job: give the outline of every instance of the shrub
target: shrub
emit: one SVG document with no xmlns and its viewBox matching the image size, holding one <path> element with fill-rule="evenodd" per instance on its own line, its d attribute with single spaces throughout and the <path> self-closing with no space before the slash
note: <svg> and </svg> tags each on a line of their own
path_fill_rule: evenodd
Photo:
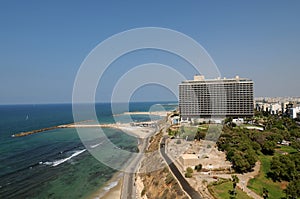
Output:
<svg viewBox="0 0 300 199">
<path fill-rule="evenodd" d="M 169 191 L 167 188 L 166 191 L 165 189 L 161 197 L 162 199 L 166 199 L 168 195 Z"/>
<path fill-rule="evenodd" d="M 141 193 L 141 196 L 144 196 L 146 192 L 146 187 L 144 187 Z"/>
<path fill-rule="evenodd" d="M 186 170 L 187 173 L 193 173 L 193 169 L 190 167 L 189 166 Z"/>
<path fill-rule="evenodd" d="M 197 165 L 195 166 L 195 170 L 199 172 L 199 170 L 200 172 L 202 168 L 202 164 Z"/>
<path fill-rule="evenodd" d="M 166 176 L 165 182 L 167 185 L 172 183 L 174 179 L 173 175 L 170 173 Z"/>
<path fill-rule="evenodd" d="M 186 172 L 185 175 L 186 178 L 191 178 L 192 177 L 192 173 Z"/>
</svg>

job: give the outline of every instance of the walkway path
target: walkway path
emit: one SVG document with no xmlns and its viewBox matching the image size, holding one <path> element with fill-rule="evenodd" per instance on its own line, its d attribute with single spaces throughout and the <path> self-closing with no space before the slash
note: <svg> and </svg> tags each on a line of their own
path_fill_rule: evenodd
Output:
<svg viewBox="0 0 300 199">
<path fill-rule="evenodd" d="M 251 190 L 247 187 L 248 181 L 258 175 L 260 170 L 261 164 L 262 163 L 258 161 L 253 169 L 253 170 L 254 171 L 243 174 L 237 174 L 238 179 L 239 177 L 239 183 L 236 185 L 241 189 L 249 196 L 255 199 L 262 199 L 262 197 L 257 194 L 253 191 Z M 213 175 L 222 178 L 231 178 L 231 174 L 215 174 Z"/>
<path fill-rule="evenodd" d="M 248 188 L 247 185 L 250 179 L 251 179 L 258 175 L 261 167 L 261 163 L 262 162 L 258 161 L 253 169 L 253 171 L 245 174 L 238 174 L 239 182 L 237 186 L 243 190 L 249 196 L 255 199 L 262 199 L 262 197 L 257 194 L 253 191 Z"/>
</svg>

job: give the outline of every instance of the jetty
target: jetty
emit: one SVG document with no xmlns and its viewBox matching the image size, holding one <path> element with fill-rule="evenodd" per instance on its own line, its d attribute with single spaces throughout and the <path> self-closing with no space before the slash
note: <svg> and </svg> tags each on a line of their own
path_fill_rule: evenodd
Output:
<svg viewBox="0 0 300 199">
<path fill-rule="evenodd" d="M 156 127 L 157 122 L 156 121 L 142 122 L 133 122 L 129 124 L 115 123 L 109 124 L 111 123 L 103 124 L 83 124 L 91 121 L 83 121 L 81 122 L 73 123 L 69 124 L 65 124 L 56 126 L 48 127 L 30 131 L 17 133 L 18 134 L 13 134 L 12 137 L 22 137 L 38 133 L 46 131 L 48 131 L 63 128 L 114 128 L 121 129 L 125 127 Z"/>
<path fill-rule="evenodd" d="M 13 134 L 12 137 L 21 137 L 30 135 L 46 131 L 53 130 L 59 128 L 58 126 L 55 126 L 51 127 L 43 128 L 39 129 L 30 131 L 18 133 L 17 134 Z"/>
<path fill-rule="evenodd" d="M 134 111 L 130 112 L 126 112 L 119 114 L 114 114 L 114 116 L 129 115 L 152 115 L 164 117 L 171 112 L 169 111 L 149 111 L 151 112 L 143 111 Z"/>
</svg>

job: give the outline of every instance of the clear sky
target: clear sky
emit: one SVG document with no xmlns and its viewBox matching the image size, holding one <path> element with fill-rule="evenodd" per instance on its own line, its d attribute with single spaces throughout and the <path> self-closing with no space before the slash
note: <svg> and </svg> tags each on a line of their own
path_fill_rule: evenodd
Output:
<svg viewBox="0 0 300 199">
<path fill-rule="evenodd" d="M 73 85 L 77 71 L 84 59 L 93 48 L 102 41 L 114 34 L 133 28 L 153 26 L 168 28 L 179 31 L 193 38 L 203 46 L 215 61 L 223 77 L 232 77 L 236 75 L 253 79 L 255 83 L 255 96 L 299 96 L 300 70 L 300 1 L 165 1 L 43 1 L 27 1 L 2 0 L 0 4 L 0 104 L 33 103 L 50 103 L 71 102 Z M 174 100 L 174 95 L 163 89 L 151 85 L 142 87 L 135 95 L 136 100 Z M 129 65 L 160 61 L 160 55 L 156 52 L 144 52 L 132 57 Z M 124 61 L 116 64 L 108 78 L 113 78 L 115 73 L 130 61 Z M 155 96 L 143 93 L 142 90 L 155 90 L 160 94 Z M 99 99 L 107 100 L 105 92 L 96 94 Z M 104 86 L 108 93 L 111 85 Z M 165 60 L 170 55 L 163 55 Z M 175 64 L 176 58 L 170 61 Z M 135 59 L 139 61 L 131 61 Z"/>
</svg>

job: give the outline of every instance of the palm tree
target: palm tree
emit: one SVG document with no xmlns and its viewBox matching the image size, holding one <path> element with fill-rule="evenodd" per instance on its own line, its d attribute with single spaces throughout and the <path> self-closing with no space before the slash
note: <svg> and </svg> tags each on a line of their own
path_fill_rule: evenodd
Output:
<svg viewBox="0 0 300 199">
<path fill-rule="evenodd" d="M 269 197 L 269 191 L 265 188 L 263 188 L 263 198 L 266 199 Z"/>
<path fill-rule="evenodd" d="M 239 184 L 239 179 L 236 175 L 232 175 L 233 190 L 234 195 L 236 195 L 236 188 L 238 182 Z"/>
</svg>

